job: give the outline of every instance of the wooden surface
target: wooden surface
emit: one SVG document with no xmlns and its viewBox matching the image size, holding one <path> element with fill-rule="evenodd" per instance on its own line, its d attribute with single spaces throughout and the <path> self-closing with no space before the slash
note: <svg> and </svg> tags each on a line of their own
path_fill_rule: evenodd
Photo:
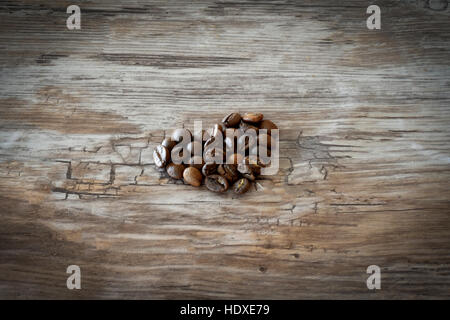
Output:
<svg viewBox="0 0 450 320">
<path fill-rule="evenodd" d="M 368 1 L 194 1 L 77 1 L 82 10 L 82 30 L 66 29 L 66 8 L 72 1 L 35 1 L 1 1 L 0 12 L 0 298 L 147 298 L 323 298 L 400 299 L 404 298 L 450 298 L 450 28 L 449 9 L 445 1 L 376 1 L 381 9 L 381 30 L 367 30 L 366 23 Z M 229 111 L 261 111 L 281 128 L 280 174 L 262 179 L 257 189 L 242 197 L 219 195 L 171 181 L 153 167 L 151 151 L 173 127 L 192 127 L 195 119 L 210 125 Z M 82 290 L 66 289 L 66 268 L 73 263 L 81 267 Z M 373 264 L 381 267 L 382 290 L 368 291 L 366 268 Z"/>
</svg>

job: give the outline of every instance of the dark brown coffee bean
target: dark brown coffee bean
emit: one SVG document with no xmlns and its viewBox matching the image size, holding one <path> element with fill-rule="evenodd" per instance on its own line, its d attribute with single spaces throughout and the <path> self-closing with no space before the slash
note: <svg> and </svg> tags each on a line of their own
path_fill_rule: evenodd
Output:
<svg viewBox="0 0 450 320">
<path fill-rule="evenodd" d="M 241 118 L 246 122 L 257 123 L 261 121 L 263 118 L 263 114 L 261 113 L 247 113 Z"/>
<path fill-rule="evenodd" d="M 185 168 L 186 167 L 182 164 L 177 164 L 171 163 L 167 165 L 166 170 L 169 176 L 175 179 L 182 179 L 183 177 L 183 172 Z"/>
<path fill-rule="evenodd" d="M 186 144 L 192 140 L 192 136 L 191 132 L 187 129 L 181 128 L 183 129 L 176 129 L 172 134 L 171 138 L 173 141 L 180 142 L 183 138 L 184 135 L 186 137 L 188 141 L 184 141 Z"/>
<path fill-rule="evenodd" d="M 177 142 L 172 140 L 170 137 L 168 137 L 164 139 L 161 144 L 162 145 L 168 149 L 168 151 L 171 151 L 173 147 L 177 144 Z"/>
<path fill-rule="evenodd" d="M 215 192 L 219 192 L 221 193 L 227 191 L 229 187 L 229 185 L 228 180 L 221 176 L 222 175 L 212 174 L 214 175 L 210 175 L 205 178 L 205 184 L 207 188 L 211 191 Z"/>
<path fill-rule="evenodd" d="M 224 176 L 229 182 L 233 182 L 234 181 L 238 178 L 239 174 L 239 173 L 237 170 L 237 166 L 230 164 L 224 164 L 218 166 L 217 171 L 220 175 Z"/>
<path fill-rule="evenodd" d="M 217 168 L 218 165 L 215 163 L 207 163 L 203 165 L 202 169 L 202 173 L 204 176 L 208 176 L 216 172 Z"/>
<path fill-rule="evenodd" d="M 198 170 L 202 170 L 202 168 L 204 164 L 203 158 L 200 156 L 192 156 L 189 161 L 189 166 L 197 168 Z"/>
<path fill-rule="evenodd" d="M 202 179 L 203 177 L 201 173 L 197 168 L 193 167 L 187 167 L 183 172 L 183 178 L 185 182 L 193 186 L 198 187 L 201 185 Z"/>
<path fill-rule="evenodd" d="M 241 119 L 241 117 L 239 113 L 230 113 L 230 114 L 224 117 L 222 121 L 225 125 L 225 126 L 229 128 L 238 126 Z"/>
<path fill-rule="evenodd" d="M 240 179 L 234 183 L 233 187 L 233 191 L 237 194 L 242 194 L 248 191 L 250 187 L 251 184 L 249 180 L 245 178 L 242 178 Z"/>
<path fill-rule="evenodd" d="M 167 148 L 162 145 L 159 145 L 154 149 L 153 154 L 154 162 L 157 167 L 162 168 L 166 166 L 170 159 L 170 154 Z"/>
<path fill-rule="evenodd" d="M 197 141 L 192 141 L 187 144 L 186 148 L 189 153 L 194 154 L 194 152 L 199 153 L 197 154 L 202 154 L 202 146 L 201 142 Z"/>
<path fill-rule="evenodd" d="M 268 134 L 270 135 L 272 129 L 278 129 L 278 128 L 272 121 L 268 120 L 262 120 L 259 125 L 259 128 L 262 129 L 266 129 Z"/>
</svg>

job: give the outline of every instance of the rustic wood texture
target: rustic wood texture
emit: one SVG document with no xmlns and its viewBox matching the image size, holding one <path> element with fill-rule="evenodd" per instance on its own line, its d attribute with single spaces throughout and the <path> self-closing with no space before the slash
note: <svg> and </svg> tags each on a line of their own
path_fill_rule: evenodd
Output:
<svg viewBox="0 0 450 320">
<path fill-rule="evenodd" d="M 66 29 L 66 8 L 72 1 L 13 1 L 0 2 L 0 298 L 16 299 L 35 298 L 267 298 L 359 298 L 363 299 L 450 298 L 450 10 L 446 1 L 376 1 L 381 8 L 382 30 L 367 30 L 367 1 L 77 1 L 82 11 L 82 30 Z M 241 197 L 214 194 L 169 180 L 153 167 L 152 150 L 173 127 L 192 127 L 195 119 L 210 125 L 229 111 L 261 111 L 281 127 L 280 173 L 260 181 L 256 189 Z M 82 290 L 66 289 L 66 268 L 73 263 L 82 267 Z M 382 290 L 371 291 L 366 288 L 366 268 L 375 263 L 382 271 Z"/>
</svg>

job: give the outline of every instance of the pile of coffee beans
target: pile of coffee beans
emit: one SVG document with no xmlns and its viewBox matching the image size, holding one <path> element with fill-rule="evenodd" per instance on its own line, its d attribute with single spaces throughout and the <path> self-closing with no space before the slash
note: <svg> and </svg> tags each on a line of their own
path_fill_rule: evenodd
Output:
<svg viewBox="0 0 450 320">
<path fill-rule="evenodd" d="M 235 112 L 227 115 L 218 123 L 208 130 L 202 130 L 193 134 L 187 128 L 173 130 L 171 137 L 167 137 L 154 149 L 153 156 L 155 165 L 159 168 L 164 169 L 172 179 L 183 179 L 184 183 L 199 187 L 203 184 L 211 191 L 222 193 L 231 188 L 237 194 L 243 194 L 249 190 L 253 181 L 257 180 L 262 169 L 270 165 L 270 158 L 273 147 L 278 144 L 278 128 L 272 121 L 265 119 L 261 113 L 246 113 L 242 115 Z"/>
</svg>

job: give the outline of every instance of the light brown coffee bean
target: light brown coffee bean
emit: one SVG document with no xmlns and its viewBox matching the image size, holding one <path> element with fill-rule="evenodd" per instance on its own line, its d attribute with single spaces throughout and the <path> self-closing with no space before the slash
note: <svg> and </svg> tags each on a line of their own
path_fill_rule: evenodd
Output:
<svg viewBox="0 0 450 320">
<path fill-rule="evenodd" d="M 261 121 L 263 118 L 263 114 L 261 113 L 247 113 L 241 118 L 246 122 L 257 123 Z"/>
<path fill-rule="evenodd" d="M 166 170 L 169 176 L 175 179 L 182 179 L 183 177 L 183 171 L 185 170 L 185 166 L 182 164 L 177 164 L 171 163 L 167 165 Z"/>
<path fill-rule="evenodd" d="M 202 179 L 203 177 L 201 173 L 197 168 L 193 167 L 187 167 L 183 172 L 183 178 L 185 182 L 195 187 L 199 187 L 201 185 Z"/>
</svg>

